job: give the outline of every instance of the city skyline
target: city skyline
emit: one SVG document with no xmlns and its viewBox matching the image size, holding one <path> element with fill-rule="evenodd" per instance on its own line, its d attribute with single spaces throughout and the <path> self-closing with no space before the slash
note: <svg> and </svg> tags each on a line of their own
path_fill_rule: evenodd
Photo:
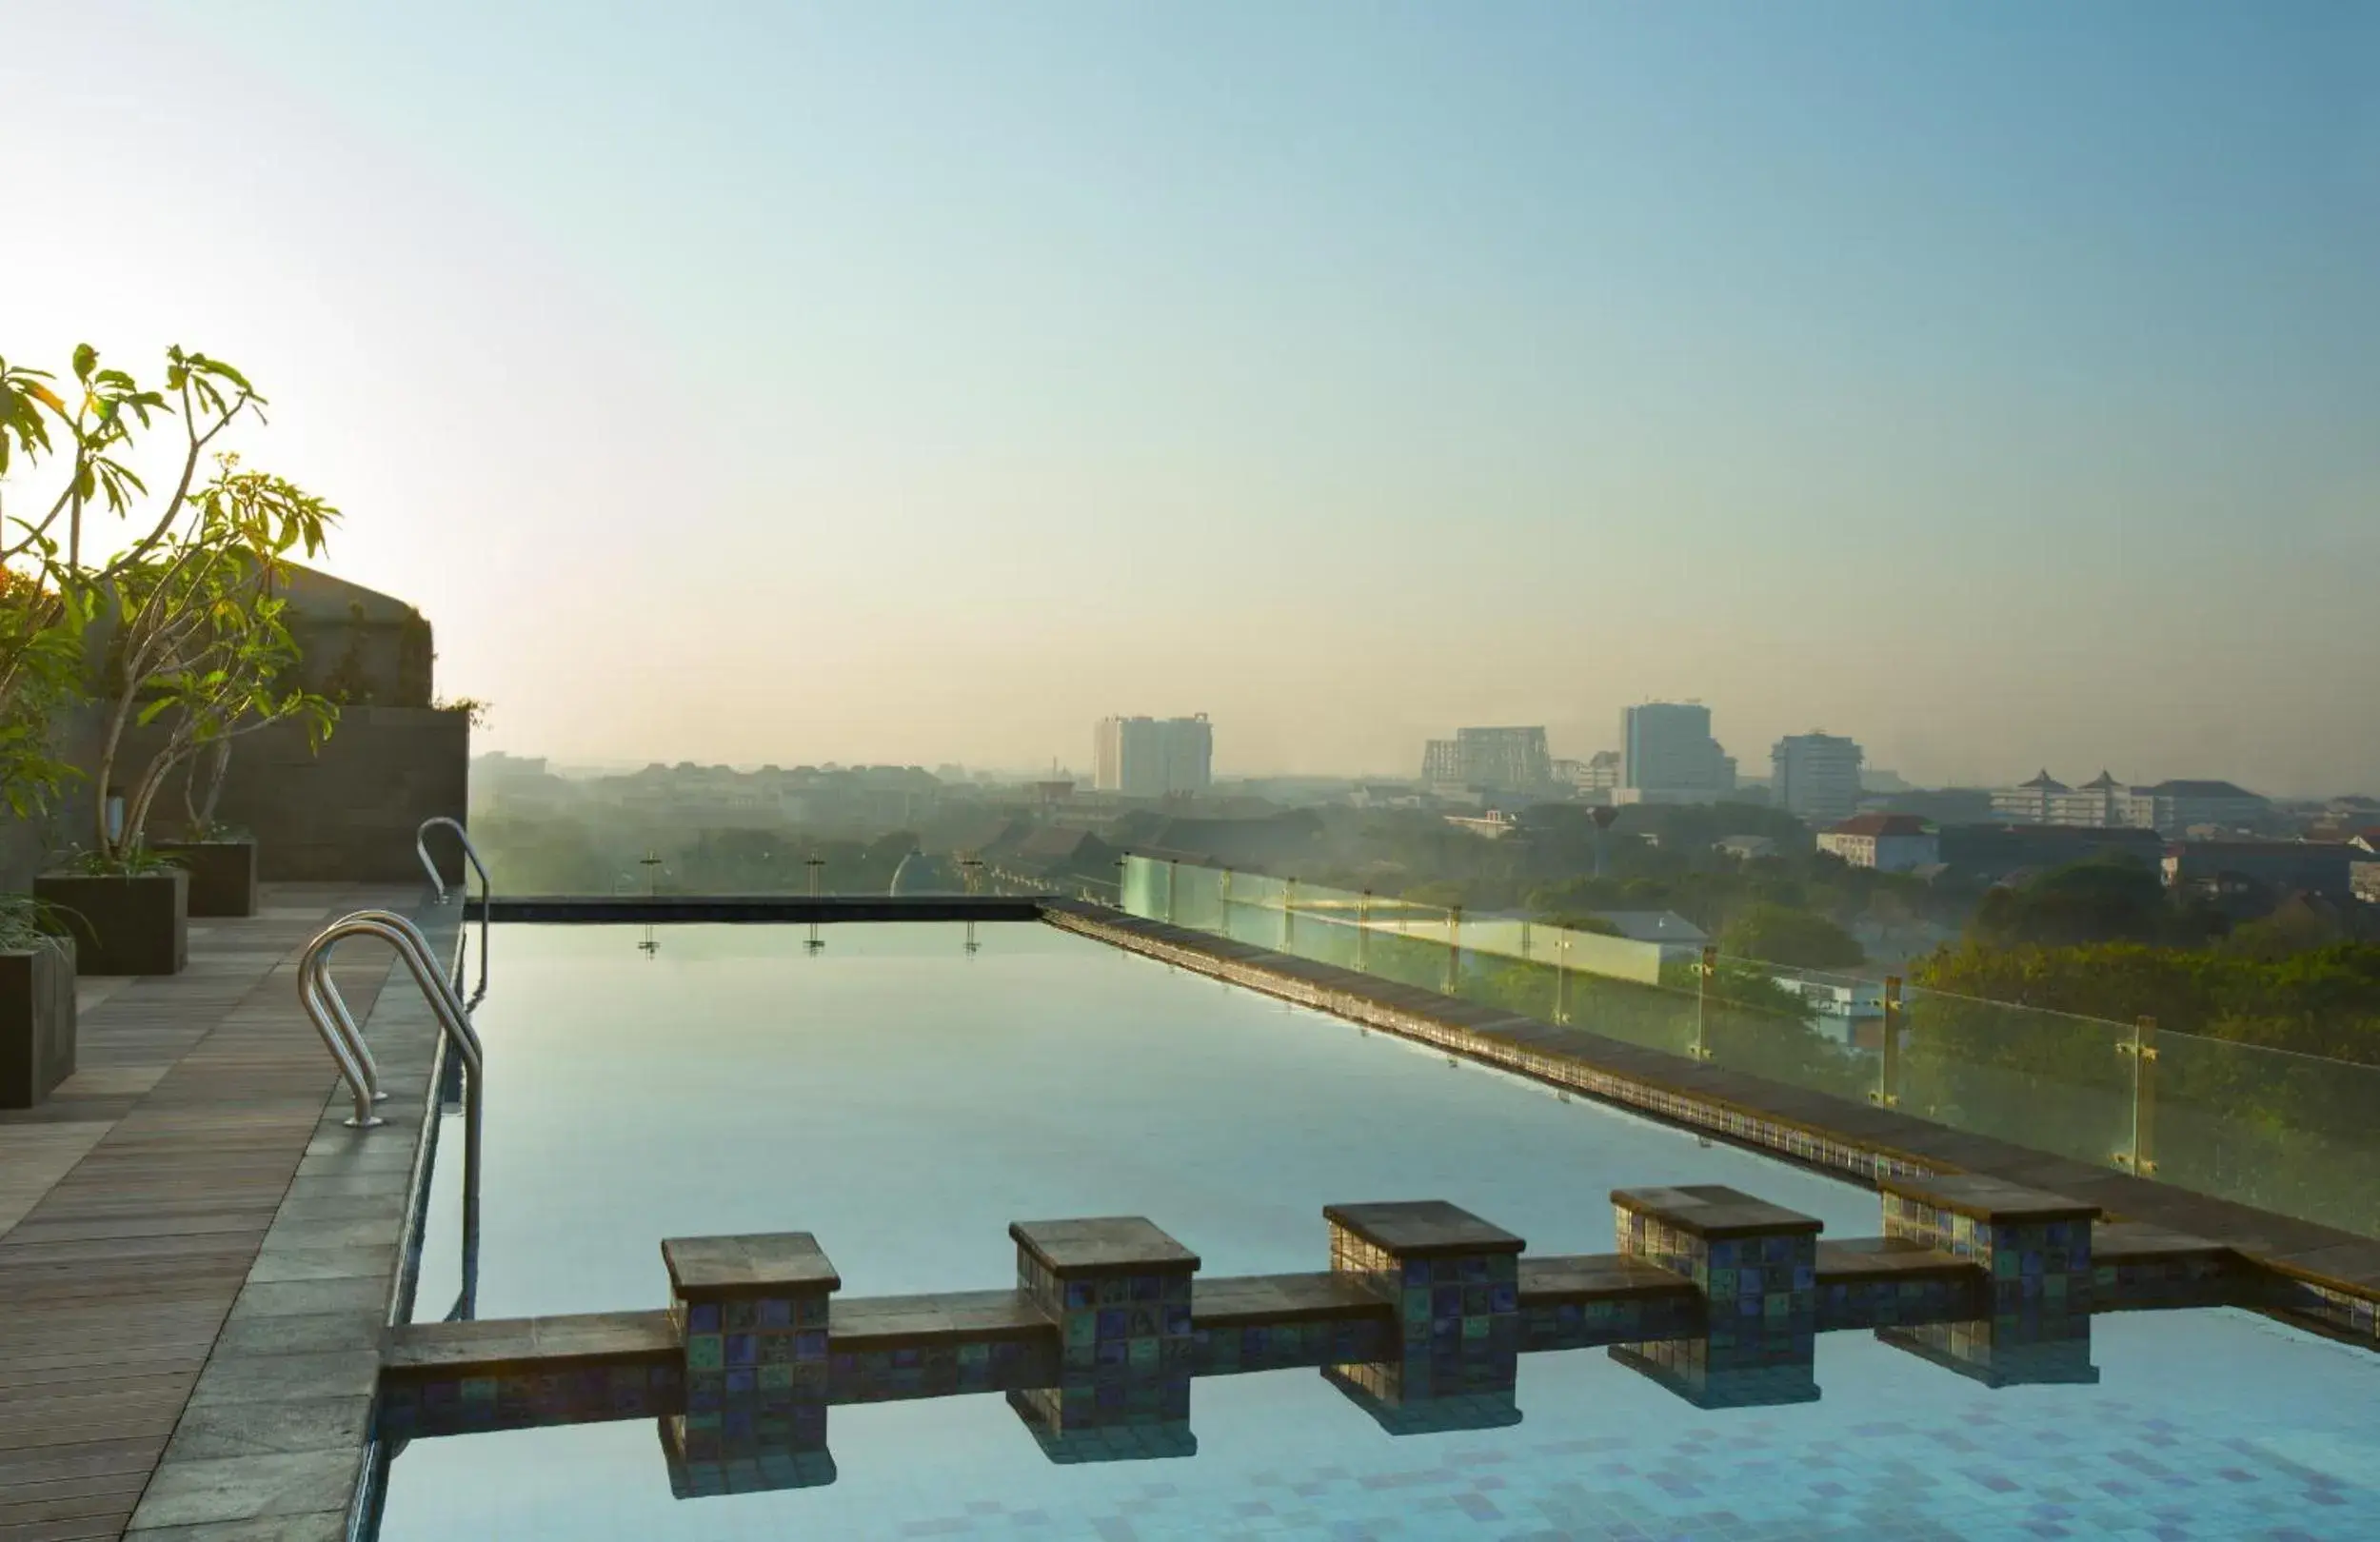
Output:
<svg viewBox="0 0 2380 1542">
<path fill-rule="evenodd" d="M 2380 785 L 2380 742 L 2351 686 L 2380 674 L 2367 574 L 2380 569 L 2380 208 L 2366 77 L 2380 12 L 2357 7 L 1638 8 L 1097 10 L 758 7 L 585 17 L 562 7 L 50 6 L 4 0 L 0 85 L 24 123 L 73 127 L 77 151 L 19 168 L 18 218 L 76 239 L 12 246 L 9 359 L 57 369 L 78 341 L 148 376 L 172 341 L 234 359 L 276 402 L 247 453 L 348 509 L 334 570 L 419 605 L 437 626 L 446 688 L 493 702 L 486 743 L 568 758 L 1033 762 L 1081 756 L 1081 727 L 1118 702 L 1196 702 L 1219 722 L 1219 771 L 1389 773 L 1445 723 L 1542 722 L 1565 757 L 1606 747 L 1618 709 L 1648 695 L 1700 695 L 1739 757 L 1822 722 L 1917 781 L 1993 784 L 2049 763 L 2309 793 Z M 189 149 L 191 82 L 205 82 L 206 149 Z"/>
</svg>

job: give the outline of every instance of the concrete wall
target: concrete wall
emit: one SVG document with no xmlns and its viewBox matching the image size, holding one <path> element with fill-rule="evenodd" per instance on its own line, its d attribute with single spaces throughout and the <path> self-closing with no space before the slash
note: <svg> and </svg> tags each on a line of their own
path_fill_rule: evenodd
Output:
<svg viewBox="0 0 2380 1542">
<path fill-rule="evenodd" d="M 252 830 L 259 841 L 259 874 L 266 880 L 408 881 L 422 877 L 413 845 L 419 823 L 431 816 L 466 817 L 470 727 L 463 711 L 349 705 L 318 754 L 309 750 L 302 725 L 283 722 L 238 739 L 218 813 L 220 820 Z M 80 780 L 67 788 L 56 809 L 44 820 L 19 820 L 0 813 L 0 889 L 26 890 L 33 875 L 73 847 L 93 844 L 94 787 Z M 69 713 L 57 727 L 59 742 L 78 766 L 92 763 L 101 720 L 97 708 Z M 186 820 L 179 771 L 161 797 L 147 832 L 151 840 L 174 836 Z M 136 729 L 119 759 L 119 781 L 128 781 L 157 736 Z M 459 859 L 448 847 L 439 851 L 450 871 Z"/>
<path fill-rule="evenodd" d="M 89 846 L 94 842 L 93 796 L 88 783 L 76 778 L 63 786 L 49 815 L 32 820 L 16 819 L 0 804 L 0 891 L 30 892 L 33 877 L 74 845 Z M 52 740 L 61 758 L 77 766 L 88 766 L 93 760 L 103 719 L 97 707 L 87 706 L 64 710 L 52 723 Z"/>
<path fill-rule="evenodd" d="M 222 822 L 247 827 L 257 837 L 260 878 L 266 880 L 407 881 L 423 877 L 414 848 L 420 821 L 434 816 L 466 818 L 470 726 L 465 713 L 451 710 L 351 705 L 342 708 L 337 728 L 315 753 L 299 723 L 281 723 L 239 739 L 217 814 Z M 183 818 L 178 782 L 150 826 L 151 838 L 167 835 Z M 460 858 L 444 846 L 438 853 L 450 869 Z"/>
</svg>

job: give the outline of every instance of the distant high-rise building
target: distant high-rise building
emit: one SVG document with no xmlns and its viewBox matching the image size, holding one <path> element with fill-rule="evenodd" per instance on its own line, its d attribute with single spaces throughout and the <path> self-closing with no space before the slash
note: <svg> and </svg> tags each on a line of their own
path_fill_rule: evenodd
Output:
<svg viewBox="0 0 2380 1542">
<path fill-rule="evenodd" d="M 1862 794 L 1861 770 L 1864 757 L 1861 747 L 1849 738 L 1816 732 L 1781 738 L 1772 748 L 1771 803 L 1820 829 L 1849 820 L 1857 810 Z"/>
<path fill-rule="evenodd" d="M 1650 702 L 1623 709 L 1620 784 L 1614 798 L 1620 802 L 1711 802 L 1736 790 L 1736 764 L 1711 734 L 1711 711 L 1700 703 Z"/>
<path fill-rule="evenodd" d="M 1094 788 L 1131 797 L 1154 797 L 1202 790 L 1212 785 L 1212 726 L 1204 713 L 1186 718 L 1114 717 L 1101 720 L 1095 728 Z"/>
<path fill-rule="evenodd" d="M 1543 791 L 1554 783 L 1554 765 L 1543 726 L 1458 728 L 1455 739 L 1427 741 L 1422 779 L 1431 783 L 1475 785 L 1508 790 Z"/>
</svg>

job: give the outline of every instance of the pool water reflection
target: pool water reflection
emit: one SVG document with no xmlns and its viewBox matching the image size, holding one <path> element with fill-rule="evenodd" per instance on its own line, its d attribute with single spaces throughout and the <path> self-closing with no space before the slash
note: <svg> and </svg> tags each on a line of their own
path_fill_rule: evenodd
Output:
<svg viewBox="0 0 2380 1542">
<path fill-rule="evenodd" d="M 660 1237 L 811 1230 L 832 1254 L 849 1297 L 1006 1285 L 1016 1217 L 1146 1214 L 1204 1257 L 1203 1278 L 1325 1268 L 1323 1204 L 1380 1198 L 1445 1197 L 1528 1238 L 1530 1255 L 1608 1251 L 1615 1186 L 1724 1182 L 1817 1217 L 1836 1239 L 1878 1231 L 1874 1194 L 1510 1079 L 1040 926 L 986 926 L 972 956 L 957 925 L 833 927 L 815 957 L 793 928 L 674 928 L 646 955 L 633 928 L 507 927 L 497 934 L 497 984 L 481 1015 L 490 1067 L 482 1316 L 660 1307 Z M 1955 1328 L 1830 1332 L 1784 1364 L 1723 1385 L 1687 1340 L 1528 1354 L 1470 1402 L 1398 1404 L 1356 1367 L 1165 1377 L 1122 1436 L 1068 1444 L 1059 1394 L 988 1393 L 815 1408 L 816 1427 L 695 1436 L 661 1397 L 658 1417 L 411 1439 L 393 1460 L 380 1535 L 388 1542 L 463 1535 L 547 1538 L 1026 1536 L 1151 1537 L 2363 1537 L 2380 1533 L 2380 1358 L 2228 1309 L 2092 1315 L 2061 1340 L 2000 1346 Z M 440 1171 L 423 1267 L 426 1315 L 454 1277 L 454 1175 Z"/>
<path fill-rule="evenodd" d="M 2099 1384 L 1987 1388 L 1855 1332 L 1822 1336 L 1815 1367 L 1821 1400 L 1786 1407 L 1700 1410 L 1597 1350 L 1523 1356 L 1512 1426 L 1390 1436 L 1311 1369 L 1197 1380 L 1194 1458 L 1056 1465 L 999 1394 L 834 1408 L 829 1485 L 679 1501 L 651 1419 L 416 1441 L 395 1461 L 383 1542 L 465 1535 L 601 1539 L 921 1536 L 1155 1538 L 1572 1537 L 2365 1538 L 2380 1533 L 2380 1359 L 2232 1310 L 2103 1315 L 2092 1320 Z"/>
</svg>

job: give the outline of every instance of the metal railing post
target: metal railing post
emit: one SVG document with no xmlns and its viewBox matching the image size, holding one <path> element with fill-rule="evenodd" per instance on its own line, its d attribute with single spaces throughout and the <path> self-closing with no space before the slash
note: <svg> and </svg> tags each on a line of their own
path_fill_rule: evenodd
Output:
<svg viewBox="0 0 2380 1542">
<path fill-rule="evenodd" d="M 1169 859 L 1167 864 L 1168 878 L 1166 899 L 1165 919 L 1169 924 L 1177 923 L 1177 908 L 1176 898 L 1178 883 L 1179 859 Z"/>
<path fill-rule="evenodd" d="M 1697 983 L 1695 1036 L 1691 1053 L 1694 1058 L 1706 1061 L 1712 1058 L 1707 1039 L 1707 1022 L 1710 987 L 1716 969 L 1717 949 L 1707 945 L 1702 948 L 1697 967 Z"/>
<path fill-rule="evenodd" d="M 2142 1177 L 2153 1174 L 2158 1166 L 2155 1157 L 2156 1067 L 2156 1018 L 2143 1015 L 2136 1018 L 2131 1042 L 2118 1048 L 2132 1058 L 2132 1133 L 2129 1151 L 2115 1155 L 2115 1161 Z"/>
<path fill-rule="evenodd" d="M 1569 934 L 1565 931 L 1557 937 L 1556 969 L 1556 985 L 1554 1019 L 1557 1024 L 1567 1024 L 1569 1018 L 1566 997 L 1567 970 L 1567 955 L 1570 945 Z"/>
<path fill-rule="evenodd" d="M 1900 1048 L 1902 1006 L 1902 981 L 1897 976 L 1885 979 L 1882 998 L 1882 1040 L 1877 1088 L 1871 1094 L 1872 1100 L 1885 1107 L 1897 1106 L 1900 1079 Z"/>
<path fill-rule="evenodd" d="M 1368 973 L 1368 945 L 1372 892 L 1367 888 L 1361 891 L 1359 898 L 1356 968 L 1359 973 Z"/>
<path fill-rule="evenodd" d="M 1447 960 L 1443 994 L 1453 996 L 1458 994 L 1460 976 L 1460 930 L 1461 905 L 1449 906 L 1447 928 Z"/>
<path fill-rule="evenodd" d="M 1292 951 L 1292 943 L 1294 939 L 1294 922 L 1298 880 L 1293 877 L 1286 880 L 1280 934 L 1279 950 L 1285 953 Z"/>
</svg>

